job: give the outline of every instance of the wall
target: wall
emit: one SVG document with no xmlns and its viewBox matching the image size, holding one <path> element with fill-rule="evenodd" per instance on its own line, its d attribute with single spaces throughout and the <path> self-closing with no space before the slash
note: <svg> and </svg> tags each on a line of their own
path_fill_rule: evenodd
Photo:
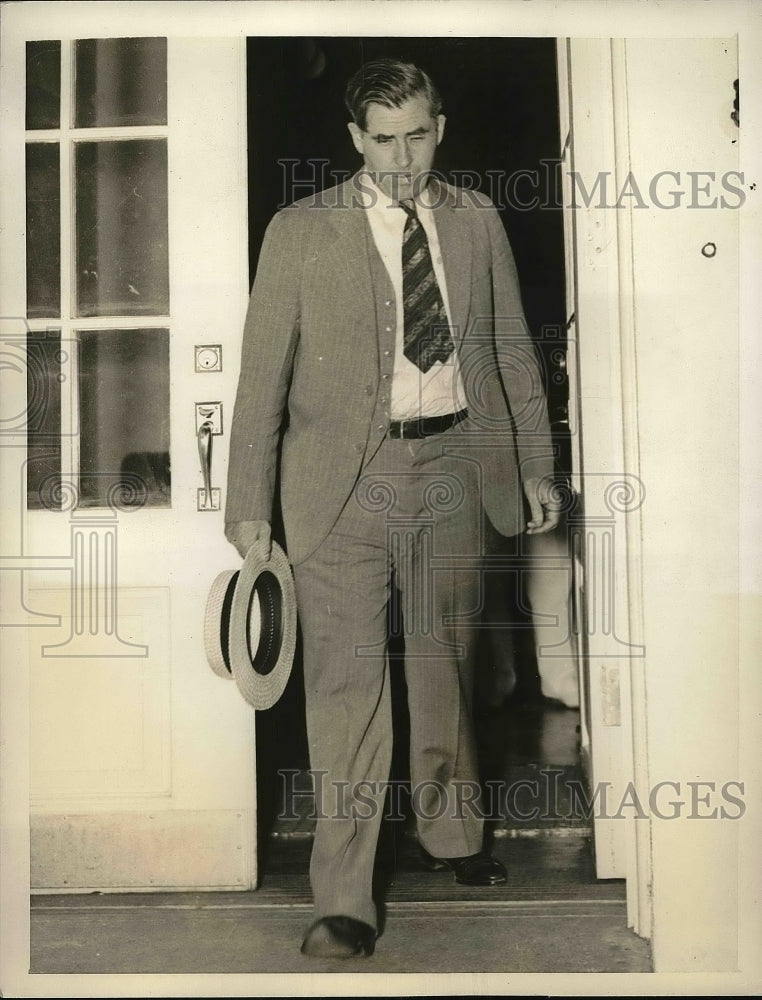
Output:
<svg viewBox="0 0 762 1000">
<path fill-rule="evenodd" d="M 609 852 L 613 873 L 627 872 L 629 922 L 653 943 L 654 971 L 702 973 L 745 969 L 753 931 L 748 909 L 758 902 L 740 860 L 753 856 L 755 809 L 751 755 L 742 756 L 741 729 L 755 684 L 751 640 L 742 648 L 741 509 L 740 396 L 750 370 L 741 368 L 740 279 L 744 273 L 738 245 L 742 222 L 750 218 L 755 184 L 740 178 L 742 133 L 732 119 L 738 64 L 737 40 L 706 38 L 571 39 L 569 48 L 573 167 L 584 178 L 586 197 L 577 196 L 569 214 L 577 285 L 575 301 L 581 423 L 581 478 L 588 520 L 615 479 L 641 480 L 644 502 L 614 517 L 618 540 L 609 584 L 619 639 L 642 645 L 643 656 L 612 647 L 603 672 L 617 679 L 621 719 L 615 726 L 593 719 L 593 753 L 605 750 L 632 782 L 639 801 L 612 823 L 617 834 L 596 823 L 596 850 Z M 605 653 L 610 636 L 596 632 L 588 645 Z M 591 706 L 598 696 L 591 659 Z"/>
<path fill-rule="evenodd" d="M 739 392 L 739 205 L 744 196 L 723 187 L 721 178 L 738 169 L 738 129 L 731 119 L 737 65 L 736 40 L 708 39 L 628 39 L 625 46 L 630 168 L 643 198 L 631 197 L 632 279 L 636 369 L 631 384 L 636 394 L 640 475 L 647 491 L 642 510 L 642 600 L 649 782 L 678 781 L 681 792 L 662 797 L 685 802 L 679 818 L 651 818 L 654 962 L 657 971 L 731 970 L 737 968 L 737 887 L 738 823 L 722 815 L 738 816 L 739 809 L 722 800 L 722 784 L 739 778 L 739 662 L 738 658 L 739 486 L 738 396 Z M 681 176 L 664 176 L 651 191 L 651 179 L 666 169 Z M 673 190 L 683 191 L 678 207 L 660 208 L 674 203 Z M 738 179 L 731 175 L 726 182 L 738 188 Z M 714 782 L 693 788 L 688 782 Z"/>
</svg>

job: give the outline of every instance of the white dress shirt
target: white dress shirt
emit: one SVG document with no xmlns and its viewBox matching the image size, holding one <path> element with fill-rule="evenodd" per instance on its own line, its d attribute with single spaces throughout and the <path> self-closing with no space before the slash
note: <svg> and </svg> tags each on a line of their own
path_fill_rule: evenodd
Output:
<svg viewBox="0 0 762 1000">
<path fill-rule="evenodd" d="M 465 409 L 466 405 L 456 348 L 445 363 L 435 362 L 427 372 L 423 372 L 404 355 L 404 327 L 402 249 L 403 231 L 408 217 L 405 211 L 395 203 L 365 174 L 363 178 L 363 199 L 375 244 L 388 272 L 396 296 L 396 323 L 395 354 L 392 381 L 390 415 L 392 420 L 402 420 L 453 413 Z M 416 201 L 419 219 L 427 236 L 432 262 L 452 333 L 452 321 L 441 251 L 432 210 L 426 203 L 426 190 Z M 458 341 L 453 332 L 453 341 Z"/>
</svg>

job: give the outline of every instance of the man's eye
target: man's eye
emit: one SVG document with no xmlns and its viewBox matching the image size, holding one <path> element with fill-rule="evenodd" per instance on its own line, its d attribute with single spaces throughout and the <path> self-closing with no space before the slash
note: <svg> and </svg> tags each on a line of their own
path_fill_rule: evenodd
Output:
<svg viewBox="0 0 762 1000">
<path fill-rule="evenodd" d="M 391 141 L 390 138 L 386 137 L 378 137 L 376 140 L 378 144 L 387 144 Z"/>
</svg>

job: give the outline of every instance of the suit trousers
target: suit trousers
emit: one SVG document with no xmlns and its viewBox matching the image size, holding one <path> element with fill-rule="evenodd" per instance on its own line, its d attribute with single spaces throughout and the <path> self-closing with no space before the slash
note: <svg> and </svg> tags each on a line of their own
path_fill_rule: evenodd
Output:
<svg viewBox="0 0 762 1000">
<path fill-rule="evenodd" d="M 388 608 L 393 582 L 400 591 L 410 726 L 411 801 L 421 842 L 436 857 L 462 857 L 482 849 L 483 822 L 479 807 L 479 778 L 472 719 L 475 638 L 483 601 L 481 564 L 483 520 L 480 498 L 481 473 L 478 464 L 448 452 L 466 428 L 468 421 L 442 434 L 418 440 L 385 439 L 363 470 L 334 528 L 314 553 L 293 568 L 303 640 L 307 735 L 316 794 L 317 822 L 309 871 L 317 917 L 342 914 L 377 926 L 376 907 L 372 897 L 373 869 L 391 762 L 393 740 L 388 652 Z"/>
</svg>

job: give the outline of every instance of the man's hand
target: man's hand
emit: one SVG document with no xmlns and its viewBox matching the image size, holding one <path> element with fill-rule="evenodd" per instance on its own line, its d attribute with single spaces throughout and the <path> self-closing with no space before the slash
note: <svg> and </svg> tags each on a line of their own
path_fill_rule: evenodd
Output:
<svg viewBox="0 0 762 1000">
<path fill-rule="evenodd" d="M 268 561 L 271 553 L 271 528 L 268 521 L 240 521 L 228 523 L 225 529 L 226 538 L 233 544 L 241 557 L 245 558 L 252 546 L 259 546 L 260 556 L 263 561 Z"/>
<path fill-rule="evenodd" d="M 527 534 L 539 534 L 548 532 L 554 529 L 559 522 L 562 503 L 560 499 L 553 496 L 553 483 L 549 477 L 531 477 L 524 482 L 524 490 L 528 500 L 531 512 L 531 518 L 527 524 Z"/>
</svg>

